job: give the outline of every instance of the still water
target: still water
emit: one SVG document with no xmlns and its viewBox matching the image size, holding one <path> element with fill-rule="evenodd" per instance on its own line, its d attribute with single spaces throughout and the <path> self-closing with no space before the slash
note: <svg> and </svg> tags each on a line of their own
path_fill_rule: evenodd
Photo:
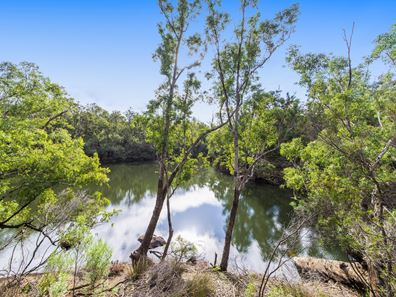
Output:
<svg viewBox="0 0 396 297">
<path fill-rule="evenodd" d="M 174 239 L 179 235 L 192 242 L 197 246 L 200 255 L 208 260 L 213 261 L 215 253 L 221 254 L 228 214 L 232 199 L 232 178 L 211 169 L 195 177 L 189 185 L 178 189 L 171 199 L 171 205 L 173 225 L 175 231 Z M 110 223 L 97 227 L 95 231 L 97 237 L 105 240 L 113 248 L 113 258 L 122 261 L 127 261 L 131 252 L 138 247 L 137 237 L 144 233 L 151 215 L 155 200 L 157 181 L 157 166 L 153 164 L 121 164 L 111 166 L 109 187 L 99 189 L 111 200 L 110 209 L 117 209 L 121 210 L 120 214 L 114 217 Z M 291 200 L 291 193 L 278 187 L 264 184 L 249 184 L 243 194 L 239 207 L 237 221 L 235 227 L 230 262 L 255 271 L 262 271 L 265 260 L 288 224 L 293 211 L 289 204 Z M 322 248 L 309 230 L 303 230 L 297 250 L 299 254 L 333 258 L 340 258 L 336 251 L 331 251 Z M 164 208 L 157 227 L 156 234 L 166 238 L 168 230 L 166 212 Z"/>
</svg>

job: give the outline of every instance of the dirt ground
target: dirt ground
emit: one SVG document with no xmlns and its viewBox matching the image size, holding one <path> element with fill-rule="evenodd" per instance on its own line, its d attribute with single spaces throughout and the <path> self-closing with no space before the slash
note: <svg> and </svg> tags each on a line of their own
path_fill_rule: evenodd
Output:
<svg viewBox="0 0 396 297">
<path fill-rule="evenodd" d="M 247 274 L 239 275 L 214 271 L 207 262 L 199 262 L 194 265 L 167 261 L 166 262 L 149 265 L 143 269 L 133 269 L 132 265 L 124 263 L 113 263 L 109 276 L 105 282 L 95 288 L 95 296 L 118 297 L 130 296 L 135 297 L 188 297 L 198 296 L 223 297 L 234 297 L 257 296 L 253 289 L 249 292 L 249 288 L 258 288 L 260 284 L 261 276 L 257 274 Z M 287 297 L 297 296 L 302 297 L 356 297 L 361 296 L 356 292 L 338 284 L 316 280 L 306 280 L 294 283 L 286 283 L 282 280 L 276 279 L 270 279 L 266 291 L 266 296 L 272 291 L 271 296 L 281 297 L 283 293 L 273 288 L 288 288 Z M 42 275 L 38 274 L 28 277 L 16 286 L 10 287 L 6 285 L 7 279 L 0 280 L 0 296 L 8 297 L 29 296 L 39 296 L 38 284 Z M 75 296 L 92 296 L 93 289 L 83 283 L 83 280 L 78 280 L 76 285 L 78 289 L 73 292 Z M 70 288 L 67 296 L 74 296 Z"/>
</svg>

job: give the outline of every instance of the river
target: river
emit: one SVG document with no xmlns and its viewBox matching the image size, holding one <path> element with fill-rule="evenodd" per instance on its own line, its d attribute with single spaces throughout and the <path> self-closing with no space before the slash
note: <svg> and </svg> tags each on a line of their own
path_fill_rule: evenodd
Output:
<svg viewBox="0 0 396 297">
<path fill-rule="evenodd" d="M 124 164 L 110 165 L 109 184 L 101 187 L 88 187 L 88 191 L 101 191 L 111 202 L 108 210 L 120 210 L 109 222 L 96 227 L 93 231 L 96 237 L 102 239 L 112 248 L 114 260 L 129 261 L 129 254 L 139 246 L 137 239 L 145 231 L 153 209 L 155 201 L 158 173 L 158 166 L 152 162 L 143 164 Z M 188 185 L 180 186 L 171 198 L 171 209 L 175 240 L 178 236 L 193 243 L 197 247 L 199 257 L 213 262 L 216 253 L 221 256 L 229 208 L 232 202 L 232 177 L 218 172 L 212 169 L 207 169 L 194 176 Z M 233 236 L 233 242 L 230 254 L 230 266 L 260 272 L 264 270 L 266 261 L 293 216 L 293 210 L 290 204 L 292 200 L 292 193 L 279 187 L 265 184 L 249 183 L 243 192 L 239 205 L 238 214 Z M 330 250 L 322 247 L 311 229 L 305 229 L 300 232 L 298 243 L 288 250 L 288 256 L 301 255 L 308 255 L 333 259 L 343 259 L 339 250 Z M 20 260 L 30 258 L 26 253 L 31 254 L 38 235 L 32 235 L 16 250 L 9 248 L 0 253 L 0 270 L 7 267 L 10 259 L 13 254 L 13 272 L 19 265 Z M 168 228 L 165 206 L 156 229 L 156 234 L 167 238 Z M 48 241 L 46 246 L 38 251 L 36 258 L 49 254 L 53 248 Z"/>
<path fill-rule="evenodd" d="M 232 177 L 222 174 L 210 168 L 196 176 L 189 184 L 179 188 L 171 199 L 172 220 L 175 233 L 174 238 L 179 236 L 195 244 L 201 257 L 213 262 L 215 253 L 221 255 L 227 218 L 232 199 Z M 121 164 L 109 166 L 111 170 L 109 185 L 103 188 L 99 188 L 111 201 L 110 209 L 117 209 L 121 211 L 118 215 L 112 218 L 111 223 L 100 226 L 95 229 L 95 234 L 106 241 L 111 247 L 113 251 L 113 258 L 123 261 L 129 260 L 128 256 L 139 244 L 137 240 L 138 236 L 144 233 L 152 212 L 155 200 L 158 173 L 156 164 L 149 164 Z M 293 214 L 293 210 L 290 205 L 292 193 L 275 186 L 264 184 L 250 183 L 243 192 L 238 211 L 238 216 L 233 235 L 233 245 L 231 251 L 231 265 L 235 265 L 256 271 L 262 271 L 265 262 L 277 241 L 288 224 Z M 321 247 L 311 230 L 304 230 L 296 247 L 289 251 L 289 255 L 308 255 L 329 258 L 340 258 L 339 251 L 325 249 Z M 155 234 L 167 237 L 168 228 L 165 208 L 163 209 Z"/>
</svg>

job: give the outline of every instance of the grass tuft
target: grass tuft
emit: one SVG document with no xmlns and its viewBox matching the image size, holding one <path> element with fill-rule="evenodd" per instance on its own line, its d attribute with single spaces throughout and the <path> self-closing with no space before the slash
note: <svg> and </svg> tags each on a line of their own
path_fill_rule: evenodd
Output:
<svg viewBox="0 0 396 297">
<path fill-rule="evenodd" d="M 268 297 L 330 297 L 330 296 L 320 291 L 319 289 L 314 292 L 306 290 L 305 288 L 298 284 L 282 283 L 280 283 L 270 288 L 269 292 L 265 295 Z"/>
<path fill-rule="evenodd" d="M 133 263 L 130 267 L 129 271 L 129 275 L 130 279 L 134 281 L 139 279 L 148 269 L 151 266 L 152 262 L 147 258 L 144 257 L 140 259 L 135 263 Z"/>
<path fill-rule="evenodd" d="M 202 275 L 197 275 L 193 278 L 191 280 L 187 280 L 182 290 L 181 290 L 172 297 L 206 297 L 213 296 L 214 294 L 214 289 L 211 280 L 209 276 L 205 274 L 200 274 Z"/>
</svg>

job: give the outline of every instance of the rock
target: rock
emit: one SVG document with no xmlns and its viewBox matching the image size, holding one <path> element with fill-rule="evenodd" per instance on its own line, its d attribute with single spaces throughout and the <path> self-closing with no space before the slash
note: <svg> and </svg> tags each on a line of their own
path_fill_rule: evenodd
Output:
<svg viewBox="0 0 396 297">
<path fill-rule="evenodd" d="M 192 256 L 185 262 L 188 263 L 192 263 L 190 264 L 195 265 L 197 262 L 197 257 L 193 255 L 194 256 Z"/>
<path fill-rule="evenodd" d="M 166 240 L 161 236 L 153 235 L 153 237 L 150 243 L 149 249 L 152 249 L 163 246 L 166 244 Z M 143 241 L 144 235 L 144 234 L 138 237 L 138 241 L 141 243 Z"/>
<path fill-rule="evenodd" d="M 367 273 L 359 263 L 355 262 L 352 267 L 350 263 L 340 261 L 323 259 L 311 257 L 293 257 L 292 259 L 301 277 L 308 279 L 316 276 L 326 281 L 330 280 L 358 290 L 364 290 L 366 287 L 365 282 L 367 281 L 368 277 Z"/>
</svg>

